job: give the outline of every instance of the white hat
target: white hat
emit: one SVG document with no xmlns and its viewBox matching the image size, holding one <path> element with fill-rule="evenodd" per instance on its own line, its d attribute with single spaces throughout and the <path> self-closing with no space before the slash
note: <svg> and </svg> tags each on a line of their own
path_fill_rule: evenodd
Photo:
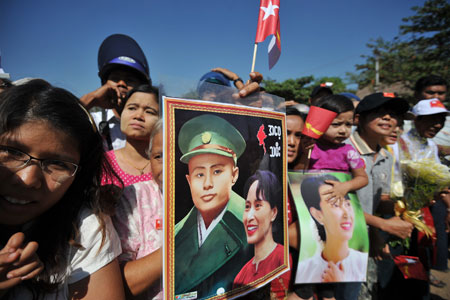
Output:
<svg viewBox="0 0 450 300">
<path fill-rule="evenodd" d="M 412 113 L 417 116 L 428 115 L 443 113 L 447 113 L 448 116 L 450 113 L 445 107 L 437 98 L 433 98 L 433 99 L 422 100 L 417 103 L 412 109 Z"/>
</svg>

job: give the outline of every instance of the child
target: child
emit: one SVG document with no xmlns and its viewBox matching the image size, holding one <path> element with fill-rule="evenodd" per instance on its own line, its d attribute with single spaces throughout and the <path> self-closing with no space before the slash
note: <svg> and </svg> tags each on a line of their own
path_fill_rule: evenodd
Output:
<svg viewBox="0 0 450 300">
<path fill-rule="evenodd" d="M 406 100 L 397 97 L 392 93 L 375 93 L 365 97 L 356 108 L 354 120 L 357 126 L 357 130 L 350 136 L 350 142 L 357 150 L 365 162 L 365 170 L 368 176 L 369 181 L 368 185 L 358 190 L 357 194 L 365 215 L 366 223 L 371 227 L 377 228 L 399 237 L 403 239 L 410 236 L 413 225 L 402 220 L 398 217 L 393 217 L 389 219 L 384 219 L 373 215 L 382 199 L 389 200 L 389 189 L 392 165 L 392 156 L 385 150 L 380 145 L 385 136 L 390 135 L 397 125 L 397 116 L 404 114 L 408 110 L 409 106 Z M 360 299 L 372 298 L 370 296 L 376 296 L 375 286 L 377 279 L 376 265 L 374 259 L 374 252 L 370 253 L 368 268 L 367 281 L 363 286 L 363 289 L 360 294 Z M 360 286 L 351 287 L 348 283 L 339 293 L 342 293 L 345 298 L 353 298 L 353 294 L 359 291 Z M 375 240 L 370 236 L 371 251 L 376 246 Z"/>
<path fill-rule="evenodd" d="M 353 122 L 353 113 L 354 107 L 352 101 L 346 97 L 341 95 L 328 95 L 315 102 L 314 106 L 338 113 L 326 131 L 317 141 L 312 150 L 309 165 L 309 169 L 324 170 L 331 170 L 347 172 L 351 172 L 353 176 L 352 180 L 345 182 L 341 182 L 333 180 L 325 180 L 326 183 L 332 185 L 327 194 L 328 199 L 344 200 L 344 198 L 348 192 L 357 190 L 367 185 L 368 181 L 368 177 L 364 169 L 364 163 L 357 151 L 351 145 L 343 143 L 350 135 Z M 332 299 L 335 293 L 335 288 L 344 284 L 322 285 L 316 286 L 318 295 L 326 299 Z M 301 299 L 309 299 L 312 295 L 313 285 L 298 285 L 293 292 Z M 297 226 L 290 226 L 290 235 L 297 229 Z M 308 153 L 306 146 L 301 153 Z"/>
<path fill-rule="evenodd" d="M 309 165 L 309 169 L 330 170 L 352 172 L 353 179 L 346 182 L 326 181 L 334 187 L 328 191 L 329 198 L 343 199 L 346 194 L 351 191 L 355 191 L 367 185 L 368 179 L 364 169 L 364 162 L 356 150 L 350 145 L 343 142 L 349 138 L 353 121 L 353 113 L 354 107 L 352 101 L 346 97 L 341 95 L 329 95 L 318 100 L 315 104 L 315 106 L 332 111 L 337 113 L 337 115 L 330 125 L 327 130 L 317 141 L 311 153 L 311 157 Z"/>
</svg>

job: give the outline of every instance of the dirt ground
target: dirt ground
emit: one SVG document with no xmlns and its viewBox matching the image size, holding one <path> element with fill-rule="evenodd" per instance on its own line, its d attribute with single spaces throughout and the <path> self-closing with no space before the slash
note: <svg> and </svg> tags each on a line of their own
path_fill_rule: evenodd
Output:
<svg viewBox="0 0 450 300">
<path fill-rule="evenodd" d="M 441 280 L 446 283 L 446 286 L 442 288 L 438 288 L 431 285 L 431 299 L 436 300 L 449 300 L 450 298 L 450 271 L 444 272 L 437 271 L 435 270 L 431 270 L 432 274 L 437 278 Z M 450 267 L 450 260 L 449 258 L 448 263 L 449 269 Z M 450 248 L 449 251 L 450 253 Z"/>
</svg>

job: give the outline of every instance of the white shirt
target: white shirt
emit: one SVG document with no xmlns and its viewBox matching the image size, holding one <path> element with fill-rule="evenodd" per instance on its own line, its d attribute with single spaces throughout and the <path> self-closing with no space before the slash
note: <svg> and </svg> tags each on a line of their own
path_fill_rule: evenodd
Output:
<svg viewBox="0 0 450 300">
<path fill-rule="evenodd" d="M 63 282 L 54 293 L 46 294 L 39 300 L 59 300 L 68 299 L 69 295 L 68 285 L 77 282 L 94 273 L 115 259 L 121 252 L 121 248 L 120 241 L 109 217 L 105 220 L 106 232 L 106 237 L 103 246 L 100 248 L 102 241 L 102 235 L 99 222 L 96 216 L 89 209 L 85 209 L 80 213 L 79 220 L 79 236 L 75 241 L 84 247 L 79 249 L 75 246 L 70 246 L 67 257 L 68 263 Z M 22 285 L 17 285 L 11 293 L 9 299 L 25 299 L 23 300 L 33 299 L 32 295 L 29 290 Z"/>
<path fill-rule="evenodd" d="M 344 280 L 341 282 L 361 282 L 366 280 L 367 267 L 368 253 L 357 251 L 349 247 L 349 255 L 344 259 L 336 264 L 339 266 L 342 265 L 344 272 Z M 299 262 L 296 275 L 295 283 L 322 283 L 322 276 L 328 267 L 328 262 L 322 257 L 322 253 L 320 252 L 312 257 Z"/>
<path fill-rule="evenodd" d="M 222 220 L 223 216 L 224 215 L 227 208 L 228 204 L 216 218 L 215 217 L 211 223 L 208 228 L 206 228 L 204 220 L 199 211 L 198 212 L 197 217 L 197 221 L 199 248 L 200 248 L 205 241 L 208 236 L 219 222 Z"/>
<path fill-rule="evenodd" d="M 99 128 L 99 124 L 103 121 L 107 121 L 109 126 L 112 145 L 113 149 L 115 150 L 125 147 L 126 137 L 122 132 L 120 128 L 120 119 L 115 116 L 112 109 L 106 109 L 106 120 L 102 120 L 102 111 L 93 112 L 91 114 L 96 124 L 97 128 Z M 108 146 L 106 139 L 104 142 L 104 147 L 106 151 L 110 150 Z"/>
</svg>

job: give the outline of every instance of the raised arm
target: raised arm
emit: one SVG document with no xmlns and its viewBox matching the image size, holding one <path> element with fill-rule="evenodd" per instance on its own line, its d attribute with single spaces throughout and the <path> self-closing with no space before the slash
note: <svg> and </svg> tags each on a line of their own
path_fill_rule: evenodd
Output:
<svg viewBox="0 0 450 300">
<path fill-rule="evenodd" d="M 125 299 L 123 286 L 119 264 L 116 258 L 112 261 L 92 274 L 74 283 L 69 285 L 69 299 L 86 300 L 121 300 Z"/>
<path fill-rule="evenodd" d="M 126 293 L 134 296 L 138 295 L 153 286 L 157 284 L 161 284 L 160 280 L 162 273 L 162 253 L 161 249 L 157 249 L 157 250 L 141 258 L 134 261 L 130 261 L 123 263 L 121 267 L 122 269 L 124 280 Z"/>
</svg>

